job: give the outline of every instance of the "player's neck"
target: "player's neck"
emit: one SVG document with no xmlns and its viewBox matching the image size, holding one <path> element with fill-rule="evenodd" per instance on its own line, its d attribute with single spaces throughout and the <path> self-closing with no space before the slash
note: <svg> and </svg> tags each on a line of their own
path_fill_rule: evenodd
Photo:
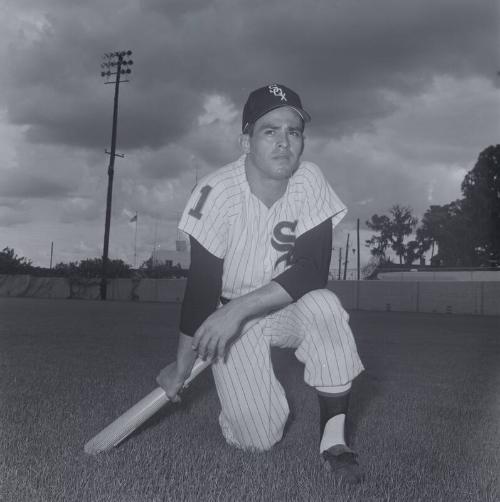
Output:
<svg viewBox="0 0 500 502">
<path fill-rule="evenodd" d="M 246 175 L 250 190 L 255 196 L 269 208 L 285 194 L 288 184 L 289 179 L 277 180 L 269 178 L 264 178 L 257 173 L 255 170 L 246 168 Z"/>
</svg>

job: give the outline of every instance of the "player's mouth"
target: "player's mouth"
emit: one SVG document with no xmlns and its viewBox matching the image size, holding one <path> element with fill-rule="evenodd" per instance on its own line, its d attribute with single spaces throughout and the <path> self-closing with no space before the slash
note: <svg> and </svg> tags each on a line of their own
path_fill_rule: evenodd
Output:
<svg viewBox="0 0 500 502">
<path fill-rule="evenodd" d="M 280 153 L 274 154 L 272 158 L 278 160 L 289 160 L 291 156 L 290 153 L 286 152 L 282 152 Z"/>
</svg>

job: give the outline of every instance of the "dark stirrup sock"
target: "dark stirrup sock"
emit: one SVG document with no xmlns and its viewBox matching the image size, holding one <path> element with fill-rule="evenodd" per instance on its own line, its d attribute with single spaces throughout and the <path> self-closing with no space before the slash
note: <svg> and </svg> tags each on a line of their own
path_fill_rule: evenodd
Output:
<svg viewBox="0 0 500 502">
<path fill-rule="evenodd" d="M 340 414 L 347 414 L 350 396 L 350 390 L 349 392 L 339 395 L 334 395 L 318 394 L 319 405 L 320 409 L 320 438 L 323 434 L 325 426 L 329 419 Z"/>
<path fill-rule="evenodd" d="M 344 428 L 345 418 L 347 414 L 350 396 L 350 390 L 342 394 L 332 394 L 328 395 L 318 393 L 318 397 L 320 410 L 320 442 L 321 440 L 320 450 L 334 445 L 343 443 L 347 440 Z"/>
</svg>

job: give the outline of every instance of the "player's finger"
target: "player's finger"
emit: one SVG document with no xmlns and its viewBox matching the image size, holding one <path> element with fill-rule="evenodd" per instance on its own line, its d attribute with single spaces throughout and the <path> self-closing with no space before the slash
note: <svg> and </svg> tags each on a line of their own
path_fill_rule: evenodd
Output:
<svg viewBox="0 0 500 502">
<path fill-rule="evenodd" d="M 196 346 L 195 351 L 197 352 L 198 356 L 204 360 L 206 360 L 207 352 L 207 347 L 209 340 L 209 339 L 206 333 L 203 333 L 201 337 L 200 337 Z"/>
<path fill-rule="evenodd" d="M 207 337 L 208 339 L 205 350 L 206 360 L 212 361 L 217 354 L 217 339 L 213 337 Z"/>
<path fill-rule="evenodd" d="M 176 385 L 171 382 L 165 374 L 159 373 L 161 374 L 157 376 L 156 381 L 159 386 L 163 388 L 167 397 L 168 397 L 171 402 L 179 402 L 180 400 L 178 393 L 181 387 L 181 384 Z"/>
<path fill-rule="evenodd" d="M 202 324 L 195 333 L 193 337 L 192 344 L 192 349 L 197 352 L 199 353 L 200 346 L 201 340 L 202 340 L 205 333 L 204 327 Z"/>
<path fill-rule="evenodd" d="M 228 344 L 226 339 L 222 338 L 221 340 L 220 338 L 217 348 L 217 359 L 224 360 L 227 349 Z"/>
<path fill-rule="evenodd" d="M 169 398 L 170 402 L 175 403 L 179 403 L 181 402 L 181 398 L 178 394 L 174 396 Z"/>
<path fill-rule="evenodd" d="M 224 348 L 224 352 L 222 358 L 223 361 L 226 362 L 227 362 L 230 346 L 229 342 L 228 344 L 227 342 Z"/>
</svg>

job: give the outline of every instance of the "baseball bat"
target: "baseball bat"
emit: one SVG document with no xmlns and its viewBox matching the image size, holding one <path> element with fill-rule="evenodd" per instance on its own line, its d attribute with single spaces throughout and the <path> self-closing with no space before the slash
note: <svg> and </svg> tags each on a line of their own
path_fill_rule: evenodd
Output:
<svg viewBox="0 0 500 502">
<path fill-rule="evenodd" d="M 170 401 L 161 387 L 158 387 L 138 402 L 85 444 L 84 449 L 86 453 L 95 455 L 103 451 L 107 451 L 116 446 L 130 435 L 135 430 L 166 404 Z M 210 361 L 205 361 L 198 359 L 195 363 L 189 377 L 186 380 L 183 387 L 184 390 L 197 375 L 210 365 Z"/>
</svg>

